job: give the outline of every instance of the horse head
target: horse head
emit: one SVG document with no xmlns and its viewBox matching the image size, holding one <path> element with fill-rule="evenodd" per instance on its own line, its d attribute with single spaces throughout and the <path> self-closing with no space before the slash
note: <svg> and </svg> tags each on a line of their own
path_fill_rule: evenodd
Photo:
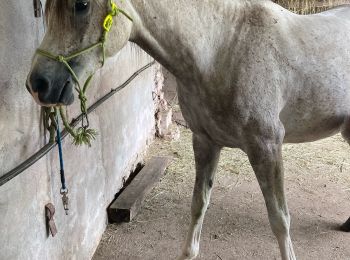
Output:
<svg viewBox="0 0 350 260">
<path fill-rule="evenodd" d="M 128 41 L 132 32 L 132 24 L 131 19 L 126 13 L 110 0 L 47 0 L 45 11 L 47 30 L 43 40 L 39 48 L 33 58 L 31 70 L 27 78 L 26 87 L 39 105 L 46 106 L 69 105 L 73 103 L 74 99 L 74 89 L 82 91 L 83 86 L 82 81 L 86 83 L 97 69 L 103 66 L 105 58 L 115 55 Z M 121 3 L 122 8 L 128 3 Z"/>
</svg>

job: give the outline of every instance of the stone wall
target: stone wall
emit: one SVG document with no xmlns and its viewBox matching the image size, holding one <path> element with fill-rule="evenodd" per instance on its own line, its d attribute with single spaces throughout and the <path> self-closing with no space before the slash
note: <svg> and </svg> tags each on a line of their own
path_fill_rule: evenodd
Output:
<svg viewBox="0 0 350 260">
<path fill-rule="evenodd" d="M 98 137 L 91 148 L 83 147 L 78 148 L 73 146 L 69 138 L 63 142 L 67 183 L 69 188 L 70 208 L 70 216 L 65 216 L 59 192 L 60 186 L 58 159 L 58 153 L 56 149 L 22 174 L 0 188 L 0 260 L 27 259 L 90 259 L 107 224 L 106 209 L 136 164 L 143 159 L 143 155 L 154 134 L 154 113 L 155 109 L 152 96 L 155 72 L 153 68 L 141 74 L 132 84 L 109 100 L 90 116 L 91 126 L 99 131 Z M 35 19 L 33 13 L 32 0 L 0 1 L 0 167 L 0 177 L 23 161 L 45 144 L 44 132 L 40 124 L 40 110 L 26 90 L 24 85 L 31 61 L 32 54 L 40 42 L 43 32 L 43 23 L 41 19 Z M 134 71 L 151 61 L 150 57 L 134 46 L 128 45 L 118 56 L 108 61 L 104 69 L 98 72 L 88 95 L 91 103 L 105 94 L 128 78 Z M 51 201 L 56 207 L 55 221 L 58 229 L 57 237 L 49 237 L 45 221 L 44 206 Z M 68 110 L 74 115 L 77 109 L 73 107 Z"/>
</svg>

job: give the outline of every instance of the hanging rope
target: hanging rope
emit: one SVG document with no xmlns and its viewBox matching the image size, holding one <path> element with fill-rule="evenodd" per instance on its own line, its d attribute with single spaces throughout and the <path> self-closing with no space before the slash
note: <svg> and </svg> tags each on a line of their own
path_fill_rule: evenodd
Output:
<svg viewBox="0 0 350 260">
<path fill-rule="evenodd" d="M 57 142 L 59 154 L 60 172 L 61 185 L 60 193 L 62 196 L 62 201 L 64 209 L 66 213 L 67 216 L 68 214 L 69 206 L 68 189 L 66 185 L 66 182 L 64 168 L 64 161 L 63 156 L 62 141 L 60 127 L 59 123 L 59 119 L 57 111 L 56 112 L 56 124 L 57 128 L 56 132 L 57 134 Z"/>
</svg>

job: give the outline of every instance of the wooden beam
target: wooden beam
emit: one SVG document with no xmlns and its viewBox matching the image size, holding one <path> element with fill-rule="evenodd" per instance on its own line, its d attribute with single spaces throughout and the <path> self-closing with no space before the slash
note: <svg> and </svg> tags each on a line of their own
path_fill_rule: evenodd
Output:
<svg viewBox="0 0 350 260">
<path fill-rule="evenodd" d="M 147 195 L 164 174 L 166 169 L 170 163 L 171 159 L 170 157 L 154 157 L 148 161 L 144 167 L 139 173 L 120 195 L 111 205 L 108 210 L 109 221 L 113 223 L 130 222 L 137 215 L 141 208 L 144 200 Z"/>
</svg>

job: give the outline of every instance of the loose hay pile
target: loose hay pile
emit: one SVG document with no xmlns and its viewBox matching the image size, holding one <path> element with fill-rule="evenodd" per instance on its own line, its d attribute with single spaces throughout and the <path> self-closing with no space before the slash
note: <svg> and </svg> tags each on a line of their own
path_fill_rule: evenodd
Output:
<svg viewBox="0 0 350 260">
<path fill-rule="evenodd" d="M 277 0 L 273 1 L 275 2 L 286 8 L 287 8 L 292 11 L 299 14 L 311 14 L 321 12 L 340 5 L 345 4 L 350 4 L 350 0 Z"/>
<path fill-rule="evenodd" d="M 283 155 L 286 177 L 289 178 L 303 179 L 303 176 L 315 173 L 321 173 L 328 177 L 335 183 L 350 183 L 350 150 L 349 145 L 339 134 L 330 138 L 324 139 L 314 143 L 294 144 L 287 144 L 283 145 Z M 179 187 L 178 183 L 183 183 L 184 187 L 188 185 L 190 193 L 186 194 L 190 197 L 195 176 L 194 159 L 192 144 L 192 134 L 190 130 L 182 128 L 181 133 L 181 139 L 177 141 L 168 141 L 156 140 L 156 142 L 150 149 L 149 156 L 157 155 L 172 156 L 174 159 L 168 170 L 169 175 L 162 181 L 166 181 L 165 189 L 169 190 L 169 187 L 173 192 L 180 193 L 184 192 Z M 221 154 L 220 161 L 218 168 L 217 179 L 220 189 L 230 188 L 237 185 L 242 181 L 255 181 L 254 174 L 249 162 L 248 158 L 245 153 L 238 149 L 224 148 Z M 234 183 L 221 183 L 221 180 L 233 175 L 238 177 Z M 162 192 L 161 187 L 157 191 Z"/>
</svg>

